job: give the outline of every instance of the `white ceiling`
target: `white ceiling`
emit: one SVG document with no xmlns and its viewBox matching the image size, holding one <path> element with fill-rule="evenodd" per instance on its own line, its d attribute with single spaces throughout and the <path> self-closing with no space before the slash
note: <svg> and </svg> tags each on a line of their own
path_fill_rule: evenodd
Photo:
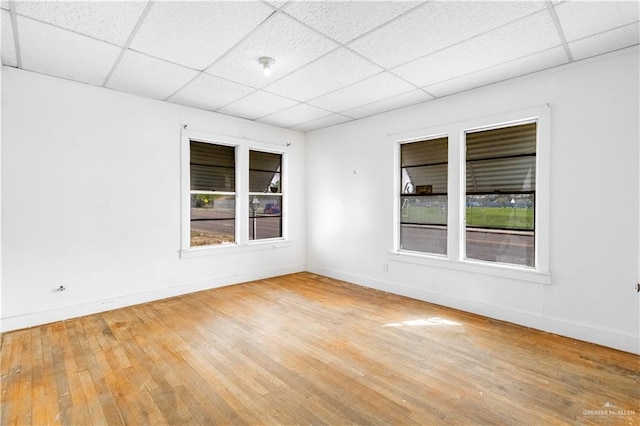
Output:
<svg viewBox="0 0 640 426">
<path fill-rule="evenodd" d="M 109 1 L 2 1 L 2 64 L 42 73 L 303 131 L 310 131 L 391 110 L 638 44 L 640 40 L 639 1 L 445 1 Z M 264 77 L 257 58 L 270 55 L 276 60 L 271 77 Z"/>
</svg>

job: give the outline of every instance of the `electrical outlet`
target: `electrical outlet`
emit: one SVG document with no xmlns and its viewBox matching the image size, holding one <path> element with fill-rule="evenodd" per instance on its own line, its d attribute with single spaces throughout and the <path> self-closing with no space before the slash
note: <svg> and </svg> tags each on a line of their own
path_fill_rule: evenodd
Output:
<svg viewBox="0 0 640 426">
<path fill-rule="evenodd" d="M 388 272 L 388 263 L 387 265 L 386 263 L 382 265 L 382 271 L 384 272 Z"/>
</svg>

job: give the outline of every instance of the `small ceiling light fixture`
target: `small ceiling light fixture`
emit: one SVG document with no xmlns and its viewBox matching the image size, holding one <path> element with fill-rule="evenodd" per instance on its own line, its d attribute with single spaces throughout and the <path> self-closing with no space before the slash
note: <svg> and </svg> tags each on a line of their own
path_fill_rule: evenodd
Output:
<svg viewBox="0 0 640 426">
<path fill-rule="evenodd" d="M 263 67 L 263 72 L 265 76 L 270 76 L 271 74 L 271 68 L 275 63 L 275 59 L 271 58 L 272 57 L 263 56 L 258 59 L 258 61 Z"/>
</svg>

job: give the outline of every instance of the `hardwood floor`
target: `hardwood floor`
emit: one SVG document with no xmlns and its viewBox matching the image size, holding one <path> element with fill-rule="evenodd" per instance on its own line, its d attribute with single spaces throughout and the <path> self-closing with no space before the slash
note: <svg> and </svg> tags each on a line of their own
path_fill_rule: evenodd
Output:
<svg viewBox="0 0 640 426">
<path fill-rule="evenodd" d="M 196 293 L 170 299 L 5 334 L 1 350 L 2 425 L 177 424 L 551 424 L 640 424 L 640 357 L 629 354 L 357 286 L 308 273 L 302 273 Z"/>
</svg>

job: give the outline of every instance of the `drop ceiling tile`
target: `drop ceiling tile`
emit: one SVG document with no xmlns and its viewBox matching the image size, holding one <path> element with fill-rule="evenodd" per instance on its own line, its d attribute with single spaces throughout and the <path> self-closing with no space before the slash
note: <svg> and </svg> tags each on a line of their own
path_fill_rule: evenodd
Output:
<svg viewBox="0 0 640 426">
<path fill-rule="evenodd" d="M 361 57 L 343 48 L 340 48 L 309 64 L 297 71 L 266 87 L 267 91 L 301 101 L 305 101 L 322 95 L 378 73 L 383 70 Z"/>
<path fill-rule="evenodd" d="M 22 64 L 23 68 L 29 70 L 73 80 L 97 85 L 101 85 L 111 69 L 121 50 L 119 47 L 43 23 L 18 16 L 17 22 Z"/>
<path fill-rule="evenodd" d="M 5 10 L 2 10 L 2 21 L 1 23 L 2 27 L 1 38 L 2 36 L 1 45 L 1 50 L 2 64 L 10 66 L 17 66 L 17 59 L 15 47 L 15 42 L 13 34 L 13 28 L 9 12 Z"/>
<path fill-rule="evenodd" d="M 546 10 L 528 17 L 503 26 L 495 30 L 401 66 L 393 70 L 397 74 L 418 86 L 423 87 L 503 63 L 517 58 L 522 57 L 560 45 L 561 41 L 558 35 L 553 22 Z"/>
<path fill-rule="evenodd" d="M 108 82 L 107 87 L 156 99 L 165 99 L 197 75 L 197 71 L 167 62 L 129 50 L 125 54 Z"/>
<path fill-rule="evenodd" d="M 285 12 L 304 22 L 317 30 L 342 43 L 346 43 L 411 9 L 419 5 L 419 2 L 386 1 L 367 2 L 361 1 L 348 2 L 342 1 L 331 2 L 321 1 L 313 1 L 307 2 L 297 1 L 289 3 L 285 9 Z"/>
<path fill-rule="evenodd" d="M 544 2 L 535 0 L 518 2 L 482 1 L 452 1 L 432 2 L 411 12 L 387 25 L 368 34 L 350 44 L 349 47 L 388 68 L 394 67 L 454 44 L 545 8 Z"/>
<path fill-rule="evenodd" d="M 163 59 L 200 70 L 204 69 L 249 33 L 274 11 L 263 2 L 226 2 L 210 1 L 208 2 L 155 2 L 131 44 L 131 48 Z"/>
<path fill-rule="evenodd" d="M 277 14 L 268 20 L 232 51 L 207 70 L 208 73 L 260 88 L 270 83 L 328 52 L 336 48 L 337 44 L 320 35 L 285 15 Z M 265 77 L 257 59 L 262 56 L 270 56 L 276 61 L 273 67 L 271 76 Z"/>
<path fill-rule="evenodd" d="M 640 20 L 639 2 L 635 1 L 566 1 L 554 6 L 567 41 L 573 41 L 635 22 Z"/>
<path fill-rule="evenodd" d="M 247 95 L 255 90 L 255 89 L 203 73 L 196 78 L 169 99 L 169 101 L 194 107 L 213 111 Z"/>
<path fill-rule="evenodd" d="M 344 115 L 355 118 L 361 118 L 400 108 L 413 105 L 433 99 L 434 98 L 420 89 L 416 89 L 411 91 L 384 99 L 362 106 L 342 112 Z"/>
<path fill-rule="evenodd" d="M 281 8 L 285 6 L 285 5 L 290 2 L 287 0 L 280 1 L 274 0 L 267 0 L 267 4 L 268 3 L 277 8 Z"/>
<path fill-rule="evenodd" d="M 246 97 L 232 103 L 219 110 L 218 112 L 231 115 L 242 117 L 249 119 L 254 119 L 274 113 L 290 107 L 298 103 L 298 102 L 265 92 L 261 91 L 256 91 Z"/>
<path fill-rule="evenodd" d="M 576 41 L 569 44 L 569 48 L 575 60 L 578 60 L 616 50 L 635 45 L 640 43 L 640 24 L 636 22 L 625 26 Z"/>
<path fill-rule="evenodd" d="M 2 0 L 0 3 L 0 8 L 4 9 L 9 10 L 10 8 L 8 0 Z"/>
<path fill-rule="evenodd" d="M 323 128 L 329 127 L 335 125 L 344 123 L 352 120 L 351 118 L 338 114 L 334 114 L 318 119 L 314 120 L 291 127 L 291 129 L 303 132 L 306 132 Z"/>
<path fill-rule="evenodd" d="M 467 90 L 523 75 L 568 63 L 568 60 L 563 47 L 555 47 L 555 48 L 502 64 L 433 85 L 425 87 L 428 92 L 440 97 Z"/>
<path fill-rule="evenodd" d="M 299 124 L 308 122 L 331 114 L 332 113 L 306 104 L 299 104 L 290 108 L 262 118 L 257 121 L 282 127 L 290 127 Z"/>
<path fill-rule="evenodd" d="M 336 112 L 340 112 L 396 95 L 411 91 L 416 87 L 387 72 L 384 72 L 331 93 L 309 101 L 309 104 Z"/>
<path fill-rule="evenodd" d="M 19 1 L 15 3 L 17 13 L 37 19 L 63 28 L 99 39 L 117 44 L 121 46 L 125 44 L 136 24 L 146 5 L 146 2 L 123 1 L 116 2 L 112 1 Z"/>
</svg>

